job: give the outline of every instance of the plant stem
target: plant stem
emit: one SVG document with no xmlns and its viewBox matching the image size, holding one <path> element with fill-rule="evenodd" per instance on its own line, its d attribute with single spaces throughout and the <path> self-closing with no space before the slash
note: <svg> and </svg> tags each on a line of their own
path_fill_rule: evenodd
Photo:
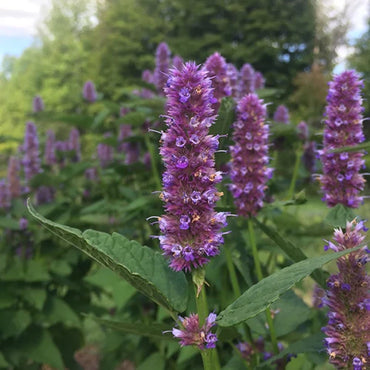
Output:
<svg viewBox="0 0 370 370">
<path fill-rule="evenodd" d="M 226 256 L 227 265 L 232 286 L 235 298 L 235 299 L 241 296 L 241 291 L 234 266 L 230 249 L 226 246 L 225 245 L 224 249 Z M 252 346 L 254 346 L 254 343 L 250 328 L 249 327 L 246 323 L 243 324 L 244 328 L 247 339 L 248 339 Z"/>
<path fill-rule="evenodd" d="M 253 257 L 256 269 L 257 277 L 259 281 L 263 279 L 263 276 L 260 261 L 259 259 L 257 247 L 252 219 L 248 217 L 248 228 Z M 266 317 L 269 328 L 271 340 L 273 348 L 275 354 L 279 353 L 276 334 L 271 314 L 269 307 L 266 310 Z"/>
<path fill-rule="evenodd" d="M 235 298 L 237 298 L 241 295 L 241 291 L 239 285 L 234 265 L 232 259 L 232 257 L 230 249 L 226 246 L 225 245 L 224 249 L 226 257 L 227 266 L 229 271 L 229 274 Z"/>
<path fill-rule="evenodd" d="M 294 168 L 292 177 L 290 185 L 288 192 L 288 199 L 292 199 L 294 195 L 295 188 L 298 175 L 299 167 L 301 159 L 302 153 L 302 149 L 300 148 L 296 150 L 296 156 Z"/>
<path fill-rule="evenodd" d="M 195 289 L 195 297 L 198 315 L 200 324 L 203 325 L 208 314 L 209 313 L 207 301 L 205 289 L 205 286 L 203 285 L 198 296 L 197 295 L 197 287 L 198 286 L 194 285 Z M 220 370 L 220 366 L 216 347 L 213 349 L 208 349 L 200 350 L 203 362 L 204 370 Z"/>
<path fill-rule="evenodd" d="M 150 154 L 151 160 L 151 164 L 153 175 L 158 189 L 159 191 L 162 187 L 161 181 L 157 167 L 157 164 L 155 160 L 155 154 L 153 148 L 153 147 L 148 136 L 146 135 L 144 135 L 144 139 L 148 150 Z"/>
</svg>

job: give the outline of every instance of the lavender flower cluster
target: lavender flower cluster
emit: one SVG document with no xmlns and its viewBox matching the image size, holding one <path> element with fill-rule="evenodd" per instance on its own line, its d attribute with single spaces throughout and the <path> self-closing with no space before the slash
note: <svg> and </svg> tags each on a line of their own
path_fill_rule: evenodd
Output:
<svg viewBox="0 0 370 370">
<path fill-rule="evenodd" d="M 279 105 L 276 110 L 274 114 L 273 119 L 276 122 L 285 124 L 289 124 L 290 120 L 289 111 L 287 107 L 283 105 Z"/>
<path fill-rule="evenodd" d="M 323 168 L 323 174 L 319 178 L 324 195 L 323 199 L 330 208 L 337 204 L 341 204 L 353 208 L 359 207 L 364 198 L 358 194 L 364 189 L 365 180 L 359 172 L 364 165 L 363 152 L 346 152 L 336 153 L 330 152 L 334 149 L 338 149 L 344 146 L 353 146 L 361 143 L 364 139 L 362 128 L 362 113 L 363 111 L 361 93 L 361 88 L 363 84 L 356 72 L 350 70 L 336 76 L 333 81 L 329 83 L 329 92 L 327 98 L 326 116 L 324 134 L 324 148 L 319 153 Z"/>
<path fill-rule="evenodd" d="M 212 107 L 214 100 L 213 90 L 211 86 L 211 81 L 204 70 L 200 70 L 194 62 L 187 62 L 181 70 L 173 69 L 167 83 L 165 90 L 168 100 L 168 115 L 166 119 L 168 131 L 162 134 L 160 150 L 166 169 L 163 175 L 163 191 L 160 196 L 165 203 L 166 214 L 158 219 L 159 227 L 163 235 L 159 237 L 164 254 L 170 258 L 170 265 L 175 271 L 184 270 L 189 271 L 193 268 L 197 268 L 207 263 L 209 258 L 219 253 L 218 246 L 224 241 L 220 229 L 227 225 L 226 218 L 229 214 L 221 212 L 216 213 L 213 206 L 223 193 L 218 192 L 215 185 L 221 181 L 222 177 L 221 173 L 215 170 L 215 164 L 214 155 L 218 147 L 218 136 L 209 136 L 209 127 L 214 123 L 215 113 Z"/>
<path fill-rule="evenodd" d="M 200 350 L 215 348 L 218 339 L 216 334 L 212 333 L 211 329 L 215 324 L 216 318 L 216 314 L 210 313 L 206 319 L 204 324 L 200 328 L 199 318 L 198 314 L 192 314 L 188 317 L 178 317 L 181 323 L 182 329 L 173 328 L 172 331 L 173 336 L 180 339 L 180 346 L 196 345 Z"/>
<path fill-rule="evenodd" d="M 232 182 L 230 186 L 239 215 L 248 217 L 255 216 L 260 208 L 262 208 L 266 182 L 271 178 L 273 170 L 267 166 L 269 160 L 268 153 L 268 142 L 269 128 L 264 122 L 266 118 L 266 107 L 256 94 L 249 94 L 240 100 L 237 106 L 237 119 L 234 125 L 233 140 L 235 144 L 230 147 L 231 155 L 231 166 L 230 175 Z"/>
<path fill-rule="evenodd" d="M 363 248 L 337 259 L 338 274 L 331 275 L 327 282 L 328 289 L 327 294 L 322 300 L 329 308 L 328 316 L 329 320 L 327 325 L 323 330 L 326 336 L 325 342 L 331 363 L 338 368 L 351 368 L 359 370 L 364 369 L 370 362 L 370 278 L 366 270 L 366 264 L 369 260 L 369 250 L 365 245 Z M 367 229 L 362 221 L 353 220 L 352 222 L 347 222 L 345 233 L 341 228 L 334 231 L 333 241 L 329 241 L 325 248 L 326 250 L 331 249 L 337 252 L 352 248 L 363 244 L 365 237 L 364 233 Z"/>
</svg>

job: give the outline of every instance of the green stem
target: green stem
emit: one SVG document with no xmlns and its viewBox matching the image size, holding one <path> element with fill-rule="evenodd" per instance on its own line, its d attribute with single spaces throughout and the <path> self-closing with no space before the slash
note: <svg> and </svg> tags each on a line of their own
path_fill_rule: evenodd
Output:
<svg viewBox="0 0 370 370">
<path fill-rule="evenodd" d="M 203 325 L 208 314 L 209 313 L 207 301 L 205 289 L 205 286 L 203 285 L 200 291 L 199 295 L 197 295 L 197 290 L 198 290 L 196 285 L 194 285 L 195 289 L 195 297 L 198 315 L 200 324 Z M 220 366 L 217 352 L 216 348 L 212 349 L 208 349 L 200 350 L 203 362 L 204 370 L 220 370 Z"/>
<path fill-rule="evenodd" d="M 258 253 L 254 230 L 252 218 L 248 218 L 248 227 L 250 242 L 252 248 L 252 252 L 256 270 L 257 277 L 259 281 L 263 279 L 263 275 L 259 258 Z M 272 346 L 275 354 L 279 353 L 276 334 L 271 314 L 271 313 L 268 307 L 266 310 L 266 317 L 269 328 Z"/>
<path fill-rule="evenodd" d="M 236 273 L 234 265 L 232 259 L 232 257 L 230 249 L 226 246 L 225 245 L 224 249 L 226 257 L 227 267 L 229 271 L 229 274 L 235 298 L 238 298 L 241 294 L 241 292 Z"/>
<path fill-rule="evenodd" d="M 236 273 L 232 258 L 231 252 L 229 248 L 225 246 L 224 249 L 226 256 L 227 265 L 232 286 L 235 298 L 236 298 L 240 297 L 241 293 L 240 285 L 239 284 Z M 250 328 L 246 323 L 243 324 L 244 328 L 247 339 L 248 339 L 252 346 L 254 346 L 254 343 Z"/>
<path fill-rule="evenodd" d="M 150 154 L 151 160 L 151 164 L 153 175 L 158 189 L 159 191 L 162 187 L 161 181 L 157 167 L 155 159 L 155 154 L 153 148 L 153 147 L 148 136 L 146 135 L 144 135 L 144 139 L 148 150 Z"/>
<path fill-rule="evenodd" d="M 288 199 L 292 199 L 294 195 L 295 188 L 298 175 L 299 167 L 301 159 L 302 154 L 302 150 L 300 147 L 296 152 L 296 156 L 294 168 L 292 177 L 288 193 Z"/>
</svg>

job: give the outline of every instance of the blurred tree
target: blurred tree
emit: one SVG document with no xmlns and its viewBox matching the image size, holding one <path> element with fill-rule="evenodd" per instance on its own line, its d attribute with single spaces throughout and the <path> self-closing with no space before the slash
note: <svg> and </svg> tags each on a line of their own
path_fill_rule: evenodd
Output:
<svg viewBox="0 0 370 370">
<path fill-rule="evenodd" d="M 370 112 L 370 99 L 368 98 L 370 95 L 370 62 L 369 64 L 370 56 L 370 18 L 368 24 L 368 30 L 359 38 L 355 44 L 355 50 L 354 54 L 350 57 L 350 65 L 358 71 L 362 73 L 363 78 L 365 86 L 364 87 L 363 96 L 365 97 L 364 101 L 365 111 L 365 116 L 369 116 Z M 370 128 L 368 128 L 368 133 L 370 130 Z"/>
<path fill-rule="evenodd" d="M 329 76 L 323 72 L 323 67 L 315 63 L 314 63 L 309 71 L 299 73 L 294 80 L 293 83 L 296 89 L 290 98 L 291 104 L 299 117 L 304 120 L 310 125 L 315 125 L 319 127 L 326 102 L 327 88 L 327 84 L 329 80 Z"/>
<path fill-rule="evenodd" d="M 203 62 L 207 56 L 217 50 L 228 60 L 240 67 L 246 62 L 250 63 L 264 74 L 268 85 L 285 88 L 291 85 L 292 78 L 300 71 L 312 65 L 315 29 L 315 2 L 304 0 L 249 0 L 245 1 L 235 0 L 207 0 L 203 1 L 193 0 L 184 1 L 180 0 L 162 0 L 160 5 L 162 16 L 169 24 L 168 39 L 173 50 L 184 57 Z"/>
</svg>

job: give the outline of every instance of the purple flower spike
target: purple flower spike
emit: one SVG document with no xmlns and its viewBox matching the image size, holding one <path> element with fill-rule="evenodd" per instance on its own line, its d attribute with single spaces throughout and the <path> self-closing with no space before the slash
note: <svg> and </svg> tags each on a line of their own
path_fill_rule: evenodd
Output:
<svg viewBox="0 0 370 370">
<path fill-rule="evenodd" d="M 216 325 L 215 323 L 216 315 L 212 312 L 206 319 L 204 325 L 200 327 L 198 314 L 192 314 L 188 317 L 183 318 L 179 317 L 181 324 L 183 328 L 181 329 L 173 328 L 172 331 L 173 336 L 180 339 L 180 346 L 196 345 L 200 350 L 208 349 L 216 347 L 216 343 L 218 339 L 216 335 L 211 332 L 211 328 Z"/>
<path fill-rule="evenodd" d="M 230 147 L 232 161 L 230 174 L 232 182 L 230 189 L 233 195 L 235 204 L 239 215 L 248 217 L 255 216 L 263 204 L 264 193 L 266 186 L 266 182 L 272 177 L 272 169 L 266 167 L 268 163 L 268 142 L 269 128 L 264 122 L 266 118 L 266 107 L 256 94 L 249 94 L 239 101 L 237 108 L 237 119 L 233 126 L 234 127 L 233 140 L 235 144 Z"/>
<path fill-rule="evenodd" d="M 228 63 L 227 66 L 227 76 L 228 78 L 231 91 L 231 96 L 235 98 L 238 98 L 239 96 L 239 72 L 237 68 L 231 63 Z"/>
<path fill-rule="evenodd" d="M 7 210 L 11 205 L 11 195 L 10 191 L 9 186 L 5 180 L 6 179 L 2 179 L 1 181 L 0 179 L 0 209 L 4 209 Z"/>
<path fill-rule="evenodd" d="M 150 84 L 153 84 L 154 80 L 153 73 L 151 71 L 147 69 L 142 72 L 142 80 Z"/>
<path fill-rule="evenodd" d="M 282 105 L 279 105 L 276 110 L 273 117 L 273 120 L 279 123 L 288 124 L 289 124 L 290 120 L 289 112 L 286 106 Z"/>
<path fill-rule="evenodd" d="M 102 168 L 104 168 L 108 166 L 113 160 L 114 151 L 112 146 L 103 143 L 99 143 L 97 147 L 97 155 L 100 162 L 101 169 Z M 104 134 L 105 139 L 106 138 L 112 137 L 112 133 L 108 132 Z"/>
<path fill-rule="evenodd" d="M 307 125 L 306 122 L 302 121 L 297 125 L 297 130 L 298 138 L 302 140 L 303 141 L 307 141 L 309 137 L 309 130 Z"/>
<path fill-rule="evenodd" d="M 57 163 L 56 155 L 55 150 L 55 134 L 52 130 L 48 130 L 47 135 L 47 137 L 45 147 L 45 163 L 51 166 Z"/>
<path fill-rule="evenodd" d="M 55 196 L 55 190 L 53 187 L 47 186 L 40 186 L 36 191 L 36 202 L 38 205 L 50 203 L 54 200 Z"/>
<path fill-rule="evenodd" d="M 80 134 L 78 130 L 79 129 L 74 128 L 72 129 L 71 129 L 68 142 L 68 148 L 69 150 L 74 152 L 73 161 L 73 162 L 77 162 L 81 160 L 80 138 Z"/>
<path fill-rule="evenodd" d="M 240 71 L 240 97 L 242 97 L 247 94 L 249 93 L 253 93 L 255 90 L 255 71 L 251 65 L 247 63 L 242 66 L 242 67 Z"/>
<path fill-rule="evenodd" d="M 170 62 L 170 51 L 168 46 L 164 41 L 158 45 L 156 52 L 156 66 L 154 71 L 153 80 L 157 88 L 157 90 L 160 95 L 165 95 L 163 90 L 166 84 L 168 77 Z"/>
<path fill-rule="evenodd" d="M 32 178 L 32 177 L 41 172 L 41 161 L 39 155 L 39 143 L 38 139 L 36 125 L 32 122 L 27 122 L 25 134 L 23 147 L 24 155 L 22 163 L 23 163 L 24 169 L 25 179 L 28 183 Z"/>
<path fill-rule="evenodd" d="M 21 218 L 19 221 L 19 226 L 22 231 L 26 230 L 28 227 L 28 220 L 25 218 Z"/>
<path fill-rule="evenodd" d="M 370 302 L 370 279 L 366 270 L 367 254 L 365 245 L 363 248 L 337 259 L 338 274 L 330 276 L 327 283 L 328 287 L 325 302 L 329 309 L 329 320 L 327 325 L 323 330 L 326 335 L 325 342 L 330 359 L 329 360 L 336 368 L 357 369 L 362 369 L 363 364 L 367 364 L 370 358 L 368 344 L 370 340 L 370 308 L 366 302 Z M 363 221 L 347 222 L 345 232 L 341 229 L 334 229 L 333 243 L 338 251 L 349 249 L 363 244 L 365 238 Z"/>
<path fill-rule="evenodd" d="M 9 189 L 11 196 L 11 198 L 17 198 L 21 196 L 22 192 L 19 175 L 20 169 L 20 161 L 17 157 L 11 156 L 8 163 L 7 181 L 9 185 Z"/>
<path fill-rule="evenodd" d="M 177 55 L 176 54 L 173 58 L 172 62 L 172 66 L 177 69 L 180 70 L 182 69 L 183 65 L 184 62 L 182 57 Z"/>
<path fill-rule="evenodd" d="M 360 93 L 363 84 L 359 77 L 355 71 L 346 71 L 341 74 L 336 76 L 330 84 L 327 99 L 326 116 L 324 134 L 324 148 L 319 153 L 323 168 L 323 175 L 319 176 L 322 190 L 324 193 L 324 199 L 328 206 L 332 207 L 338 204 L 342 204 L 348 207 L 357 208 L 361 205 L 364 198 L 358 195 L 364 188 L 365 181 L 363 177 L 359 172 L 364 165 L 363 152 L 353 152 L 331 153 L 330 150 L 360 144 L 364 139 L 362 128 L 362 101 Z"/>
<path fill-rule="evenodd" d="M 256 90 L 264 88 L 265 84 L 265 78 L 264 78 L 262 73 L 258 71 L 256 71 L 254 76 L 255 80 L 255 88 Z"/>
<path fill-rule="evenodd" d="M 317 152 L 316 147 L 316 142 L 312 141 L 310 142 L 306 142 L 304 145 L 304 150 L 302 158 L 302 161 L 307 171 L 311 174 L 313 174 L 316 170 L 316 156 Z"/>
<path fill-rule="evenodd" d="M 170 258 L 170 267 L 176 271 L 183 270 L 189 271 L 193 268 L 197 268 L 207 263 L 210 257 L 219 253 L 218 247 L 223 241 L 221 229 L 224 225 L 224 218 L 228 215 L 214 212 L 214 204 L 222 194 L 217 191 L 215 184 L 221 181 L 222 177 L 220 173 L 215 170 L 214 154 L 218 146 L 218 137 L 208 136 L 209 130 L 215 119 L 212 104 L 214 100 L 211 82 L 205 70 L 199 70 L 195 63 L 191 62 L 185 64 L 182 70 L 172 69 L 168 85 L 165 90 L 168 99 L 166 123 L 168 127 L 167 132 L 162 134 L 160 153 L 163 159 L 166 169 L 163 175 L 163 191 L 160 197 L 165 203 L 166 214 L 158 219 L 161 231 L 164 235 L 159 237 L 164 254 Z M 185 88 L 187 99 L 183 99 Z"/>
<path fill-rule="evenodd" d="M 231 88 L 227 74 L 227 64 L 224 58 L 217 52 L 208 57 L 205 63 L 203 68 L 207 71 L 207 77 L 211 78 L 214 96 L 217 101 L 213 106 L 217 113 L 222 98 L 231 95 Z"/>
<path fill-rule="evenodd" d="M 92 81 L 88 81 L 84 84 L 83 91 L 83 95 L 84 99 L 91 103 L 95 102 L 97 99 L 97 95 L 94 83 Z"/>
<path fill-rule="evenodd" d="M 41 97 L 42 96 L 36 95 L 33 100 L 33 112 L 36 113 L 40 112 L 44 110 L 44 103 Z"/>
</svg>

